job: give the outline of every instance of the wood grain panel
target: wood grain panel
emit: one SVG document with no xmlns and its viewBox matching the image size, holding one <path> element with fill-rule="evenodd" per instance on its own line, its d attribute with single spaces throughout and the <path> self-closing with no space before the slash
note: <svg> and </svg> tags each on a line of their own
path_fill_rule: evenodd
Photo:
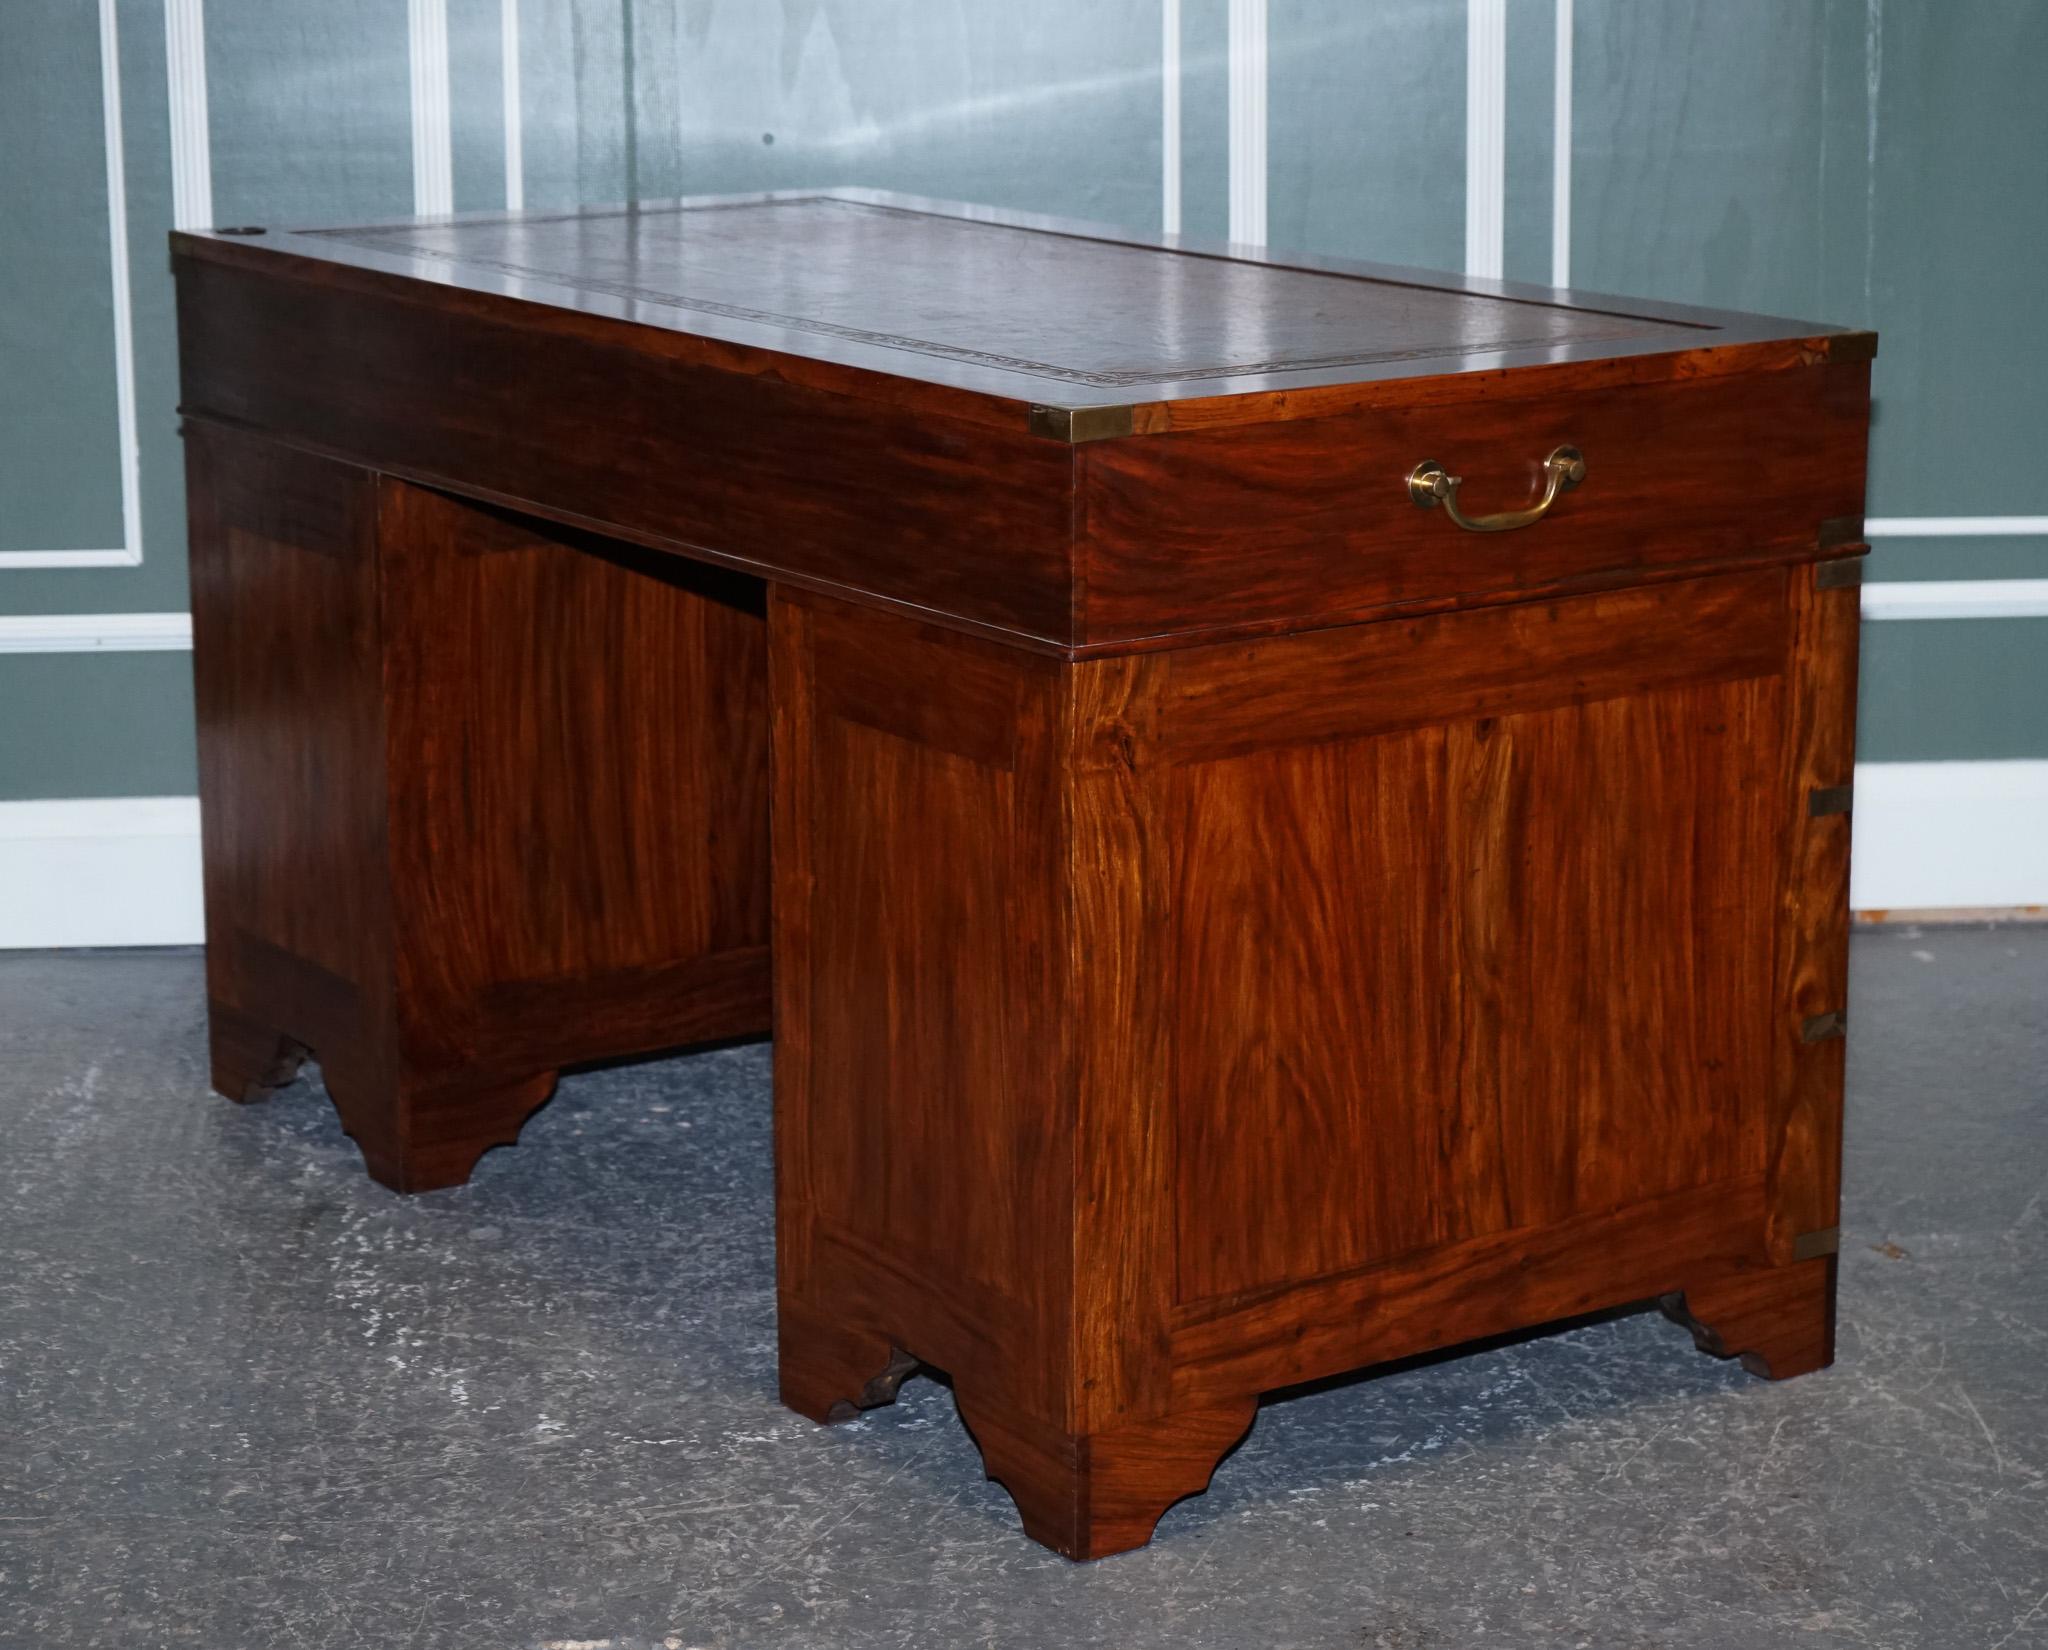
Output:
<svg viewBox="0 0 2048 1650">
<path fill-rule="evenodd" d="M 284 434 L 384 470 L 659 541 L 749 570 L 869 592 L 1061 645 L 1071 639 L 1071 448 L 1012 429 L 905 415 L 886 404 L 663 358 L 635 348 L 635 331 L 623 327 L 601 340 L 286 276 L 191 260 L 182 265 L 179 291 L 184 410 Z"/>
<path fill-rule="evenodd" d="M 1090 444 L 1081 450 L 1081 558 L 1087 587 L 1080 639 L 1095 646 L 1165 634 L 1346 620 L 1404 604 L 1426 605 L 1623 582 L 1684 565 L 1779 561 L 1814 549 L 1824 519 L 1861 516 L 1869 369 L 1857 365 L 1636 387 L 1538 400 L 1477 401 L 1442 407 L 1379 407 L 1340 417 Z M 1537 525 L 1498 534 L 1461 533 L 1441 509 L 1417 509 L 1405 480 L 1416 463 L 1433 459 L 1467 480 L 1461 499 L 1469 514 L 1519 508 L 1535 496 L 1543 457 L 1566 442 L 1585 451 L 1589 475 Z"/>
<path fill-rule="evenodd" d="M 1812 1267 L 1773 1266 L 1766 1215 L 1802 1167 L 1782 1167 L 1779 953 L 1792 702 L 1813 666 L 1782 569 L 1444 617 L 1060 666 L 806 595 L 777 598 L 779 1005 L 801 1051 L 778 1066 L 784 1396 L 820 1419 L 890 1399 L 908 1359 L 947 1360 L 989 1471 L 1011 1487 L 1031 1531 L 1066 1553 L 1098 1554 L 1141 1540 L 1162 1505 L 1202 1481 L 1262 1390 L 1636 1298 L 1682 1295 L 1710 1343 L 1785 1374 L 1825 1356 L 1831 1300 Z"/>
<path fill-rule="evenodd" d="M 1695 681 L 1752 677 L 1783 671 L 1787 636 L 1786 573 L 1773 570 L 1534 604 L 1323 631 L 1278 644 L 1231 644 L 1181 650 L 1168 656 L 1160 737 L 1169 760 L 1207 760 L 1311 742 L 1360 738 L 1386 732 L 1593 701 Z"/>
<path fill-rule="evenodd" d="M 1456 979 L 1461 999 L 1461 1096 L 1453 1111 L 1495 1118 L 1500 1146 L 1502 1226 L 1527 1228 L 1752 1171 L 1770 1079 L 1758 1030 L 1769 1017 L 1770 889 L 1780 813 L 1774 781 L 1780 745 L 1781 682 L 1765 678 L 1594 704 L 1461 728 L 1467 791 L 1444 817 L 1454 878 L 1463 890 Z"/>
<path fill-rule="evenodd" d="M 1194 1301 L 1302 1279 L 1497 1230 L 1532 1227 L 1761 1169 L 1754 1157 L 1772 1074 L 1758 1029 L 1768 1021 L 1780 683 L 1766 677 L 1196 765 L 1177 772 L 1180 1026 L 1176 1081 L 1181 1299 Z"/>
<path fill-rule="evenodd" d="M 1172 1065 L 1178 1015 L 1175 972 L 1165 965 L 1171 936 L 1175 829 L 1144 756 L 1156 747 L 1163 660 L 1137 656 L 1082 665 L 1063 673 L 1067 805 L 1059 877 L 1066 891 L 1063 1010 L 1071 1017 L 1074 1052 L 1074 1366 L 1084 1374 L 1074 1385 L 1072 1431 L 1088 1433 L 1161 1412 L 1169 1401 L 1170 1369 L 1165 1354 L 1174 1290 Z"/>
<path fill-rule="evenodd" d="M 987 1286 L 1008 1287 L 1036 1262 L 1039 1212 L 1015 1165 L 1046 1160 L 1059 1136 L 1043 1094 L 1048 1071 L 1030 1037 L 1031 961 L 1019 944 L 1053 895 L 1037 868 L 1040 840 L 1025 832 L 1035 776 L 962 753 L 963 747 L 1009 757 L 1025 715 L 1015 679 L 991 675 L 1001 655 L 915 626 L 885 626 L 886 637 L 848 628 L 841 610 L 828 609 L 816 623 L 812 701 L 812 815 L 805 824 L 814 897 L 805 967 L 816 1090 L 863 1093 L 872 1117 L 838 1107 L 813 1115 L 808 1182 L 819 1218 Z M 884 674 L 900 688 L 892 712 L 876 679 Z M 947 678 L 965 685 L 959 697 L 933 696 Z"/>
<path fill-rule="evenodd" d="M 306 1043 L 359 1045 L 368 1065 L 388 1062 L 390 905 L 385 867 L 385 763 L 373 477 L 266 444 L 231 441 L 197 428 L 188 432 L 187 462 L 204 858 L 211 996 Z M 268 958 L 295 957 L 322 983 L 301 988 Z"/>
<path fill-rule="evenodd" d="M 1066 1346 L 1072 1269 L 1073 1066 L 1062 934 L 1059 676 L 1031 655 L 782 589 L 772 599 L 776 757 L 778 1288 L 794 1310 L 859 1329 L 851 1338 L 785 1341 L 785 1393 L 802 1406 L 829 1384 L 830 1346 L 897 1346 L 1065 1426 L 1072 1368 L 1063 1355 L 1017 1361 L 1004 1348 Z M 841 1372 L 837 1399 L 857 1396 L 877 1371 Z"/>
<path fill-rule="evenodd" d="M 487 1147 L 512 1140 L 565 1064 L 763 1030 L 769 1017 L 765 632 L 758 584 L 403 485 L 293 448 L 195 421 L 188 426 L 214 1077 L 222 1092 L 246 1100 L 285 1082 L 308 1047 L 375 1177 L 402 1191 L 460 1183 Z"/>
<path fill-rule="evenodd" d="M 1829 1233 L 1839 1222 L 1842 1124 L 1846 1039 L 1839 1019 L 1825 1035 L 1813 1035 L 1823 1017 L 1847 1012 L 1850 824 L 1847 811 L 1814 817 L 1810 802 L 1814 790 L 1851 784 L 1853 778 L 1860 593 L 1854 585 L 1819 588 L 1808 572 L 1793 581 L 1792 697 L 1787 708 L 1786 767 L 1781 815 L 1783 877 L 1778 899 L 1774 1101 L 1766 1137 L 1771 1173 L 1771 1232 L 1774 1256 L 1783 1263 L 1800 1254 L 1800 1241 Z"/>
<path fill-rule="evenodd" d="M 1463 1206 L 1463 1185 L 1447 1185 L 1438 1133 L 1459 1093 L 1454 943 L 1444 915 L 1459 883 L 1442 845 L 1446 781 L 1443 733 L 1427 729 L 1410 737 L 1283 751 L 1184 768 L 1174 775 L 1169 813 L 1180 849 L 1173 899 L 1179 930 L 1172 967 L 1179 1002 L 1174 1081 L 1179 1299 L 1193 1300 L 1334 1269 L 1442 1241 Z"/>
<path fill-rule="evenodd" d="M 1540 1228 L 1473 1237 L 1331 1279 L 1183 1314 L 1173 1336 L 1174 1390 L 1183 1403 L 1200 1404 L 1227 1393 L 1297 1384 L 1476 1338 L 1656 1296 L 1694 1277 L 1717 1277 L 1761 1260 L 1762 1181 L 1752 1178 L 1649 1199 Z"/>
<path fill-rule="evenodd" d="M 758 583 L 392 482 L 383 499 L 392 763 L 406 778 L 391 796 L 393 862 L 409 908 L 399 956 L 410 1060 L 428 1066 L 480 1066 L 507 1055 L 508 1011 L 536 1006 L 551 979 L 577 1000 L 555 1017 L 557 1039 L 632 1047 L 661 1021 L 660 995 L 675 1017 L 689 998 L 663 970 L 719 952 L 766 952 L 768 923 L 765 631 Z M 759 1006 L 696 1034 L 717 1036 L 760 1024 Z M 762 1000 L 762 955 L 738 968 Z M 607 1005 L 637 1029 L 605 1027 Z M 682 1013 L 666 1041 L 692 1036 Z"/>
</svg>

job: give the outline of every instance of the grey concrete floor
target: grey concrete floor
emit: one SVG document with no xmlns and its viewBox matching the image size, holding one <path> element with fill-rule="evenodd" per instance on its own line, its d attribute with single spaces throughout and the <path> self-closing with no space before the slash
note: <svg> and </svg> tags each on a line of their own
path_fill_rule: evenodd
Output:
<svg viewBox="0 0 2048 1650">
<path fill-rule="evenodd" d="M 1897 1646 L 2009 1650 L 2048 1642 L 2048 929 L 1864 933 L 1855 942 L 1840 1362 L 1829 1373 L 1774 1386 L 1695 1353 L 1685 1333 L 1651 1314 L 1620 1318 L 1270 1402 L 1209 1493 L 1169 1512 L 1149 1550 L 1075 1567 L 1025 1541 L 1004 1492 L 986 1482 L 945 1387 L 915 1379 L 898 1406 L 826 1431 L 775 1402 L 767 1049 L 750 1046 L 581 1075 L 464 1189 L 405 1201 L 370 1184 L 314 1082 L 247 1110 L 207 1094 L 199 958 L 191 953 L 16 956 L 0 960 L 0 1645 L 30 1647 L 648 1647 L 1061 1645 L 1066 1647 Z"/>
</svg>

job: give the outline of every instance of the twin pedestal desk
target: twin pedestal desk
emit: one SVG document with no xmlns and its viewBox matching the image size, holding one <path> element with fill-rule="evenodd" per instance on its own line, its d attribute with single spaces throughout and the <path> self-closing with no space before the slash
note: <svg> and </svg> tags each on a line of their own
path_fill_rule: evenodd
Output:
<svg viewBox="0 0 2048 1650">
<path fill-rule="evenodd" d="M 175 236 L 187 436 L 214 1083 L 236 1100 L 268 1093 L 310 1049 L 374 1177 L 401 1192 L 459 1184 L 577 1062 L 774 1029 L 781 1394 L 821 1422 L 888 1400 L 920 1361 L 951 1373 L 964 1418 L 1033 1537 L 1077 1559 L 1143 1545 L 1166 1505 L 1203 1487 L 1271 1388 L 1653 1296 L 1713 1350 L 1783 1378 L 1829 1362 L 1834 1311 L 1853 712 L 1871 334 L 1370 267 L 1122 238 L 1094 227 L 844 190 L 304 232 L 249 228 Z"/>
</svg>

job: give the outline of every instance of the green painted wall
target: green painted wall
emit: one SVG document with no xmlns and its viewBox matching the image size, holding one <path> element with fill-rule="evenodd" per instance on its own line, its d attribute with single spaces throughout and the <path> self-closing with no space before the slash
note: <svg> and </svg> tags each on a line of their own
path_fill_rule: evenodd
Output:
<svg viewBox="0 0 2048 1650">
<path fill-rule="evenodd" d="M 192 740 L 193 697 L 189 654 L 170 652 L 88 653 L 18 655 L 0 660 L 0 774 L 7 782 L 0 799 L 192 795 L 197 789 L 196 757 Z"/>
<path fill-rule="evenodd" d="M 2048 12 L 2038 0 L 1576 0 L 1571 258 L 1577 284 L 1880 327 L 1871 514 L 2048 514 L 2048 307 L 2039 297 L 2048 248 L 2048 101 L 2039 94 Z M 539 207 L 718 190 L 851 181 L 1156 227 L 1160 210 L 1160 12 L 1153 0 L 521 0 L 526 200 Z M 169 281 L 170 168 L 162 0 L 118 0 L 146 557 L 139 568 L 25 570 L 4 565 L 7 550 L 113 546 L 121 532 L 97 13 L 88 0 L 4 0 L 0 20 L 0 615 L 179 610 L 186 604 Z M 1464 0 L 1269 0 L 1269 225 L 1274 244 L 1446 268 L 1463 258 Z M 216 220 L 327 221 L 403 215 L 412 203 L 407 0 L 205 0 Z M 0 655 L 0 798 L 184 792 L 192 787 L 189 661 L 178 655 Z M 2048 620 L 1875 623 L 1866 632 L 1861 754 L 1869 758 L 2048 756 Z M 1511 276 L 1548 279 L 1551 227 L 1553 0 L 1509 0 L 1507 263 Z M 1220 238 L 1227 223 L 1227 0 L 1182 0 L 1183 228 Z M 492 209 L 504 198 L 500 0 L 448 0 L 457 208 Z M 2048 577 L 2048 540 L 1884 541 L 1872 578 Z"/>
</svg>

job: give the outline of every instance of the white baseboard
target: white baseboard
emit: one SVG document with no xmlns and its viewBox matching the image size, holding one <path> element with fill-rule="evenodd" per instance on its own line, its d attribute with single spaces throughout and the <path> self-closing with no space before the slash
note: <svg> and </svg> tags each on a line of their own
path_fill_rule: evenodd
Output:
<svg viewBox="0 0 2048 1650">
<path fill-rule="evenodd" d="M 0 948 L 124 947 L 200 943 L 203 939 L 198 801 L 194 797 L 0 802 Z"/>
<path fill-rule="evenodd" d="M 1860 763 L 1855 776 L 1851 903 L 1856 910 L 1971 908 L 2007 909 L 2048 905 L 2048 760 Z"/>
<path fill-rule="evenodd" d="M 0 949 L 192 944 L 203 941 L 198 804 L 194 797 L 0 803 Z M 2048 760 L 1861 764 L 1856 773 L 1851 904 L 1859 911 L 2048 907 Z"/>
</svg>

